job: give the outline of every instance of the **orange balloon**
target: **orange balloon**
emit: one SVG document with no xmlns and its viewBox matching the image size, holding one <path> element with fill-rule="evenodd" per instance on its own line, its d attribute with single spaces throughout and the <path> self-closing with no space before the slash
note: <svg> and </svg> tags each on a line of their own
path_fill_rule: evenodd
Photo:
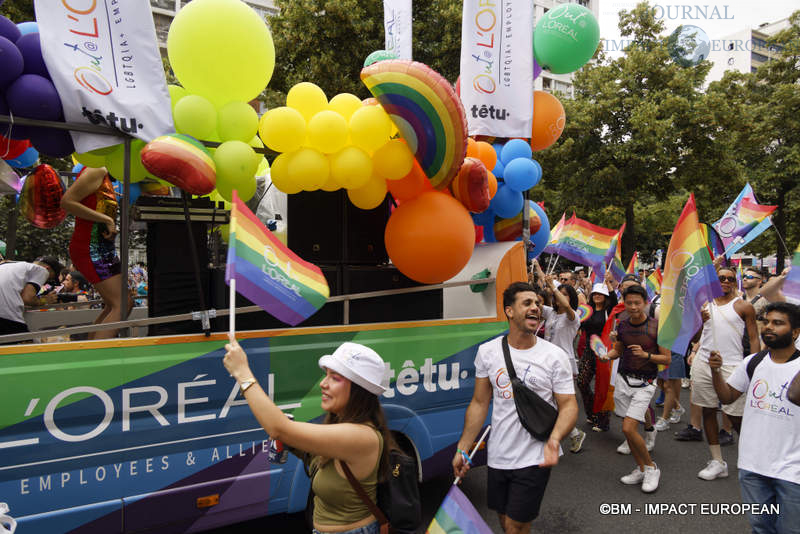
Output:
<svg viewBox="0 0 800 534">
<path fill-rule="evenodd" d="M 391 215 L 385 229 L 385 243 L 388 254 L 392 261 L 403 274 L 416 281 L 428 284 L 440 283 L 451 278 L 461 271 L 471 257 L 475 240 L 474 224 L 467 210 L 456 199 L 437 191 L 429 191 L 397 207 Z"/>
<path fill-rule="evenodd" d="M 562 104 L 556 97 L 549 93 L 542 91 L 534 91 L 534 103 L 533 122 L 531 140 L 531 146 L 533 151 L 537 151 L 545 149 L 549 147 L 559 138 L 563 131 L 565 124 L 565 112 Z"/>
<path fill-rule="evenodd" d="M 362 103 L 363 106 L 370 106 L 377 105 L 379 104 L 377 100 L 377 99 L 371 97 L 363 100 Z"/>
<path fill-rule="evenodd" d="M 491 171 L 487 171 L 488 175 L 488 179 L 489 195 L 490 199 L 493 198 L 497 191 L 498 183 L 496 178 Z"/>
<path fill-rule="evenodd" d="M 425 191 L 432 191 L 433 187 L 416 159 L 414 158 L 411 172 L 403 178 L 399 180 L 390 180 L 386 182 L 390 193 L 395 200 L 402 201 L 410 200 L 418 196 Z"/>
<path fill-rule="evenodd" d="M 494 169 L 497 162 L 497 154 L 491 144 L 483 141 L 476 142 L 477 148 L 477 158 L 482 162 L 488 170 Z"/>
<path fill-rule="evenodd" d="M 466 157 L 471 157 L 478 158 L 478 151 L 477 142 L 473 138 L 469 137 L 467 139 L 467 146 Z"/>
</svg>

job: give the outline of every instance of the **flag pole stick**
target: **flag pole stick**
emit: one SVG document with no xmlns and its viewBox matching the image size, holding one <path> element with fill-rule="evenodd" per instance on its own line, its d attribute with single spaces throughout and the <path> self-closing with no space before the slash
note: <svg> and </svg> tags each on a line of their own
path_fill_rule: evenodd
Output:
<svg viewBox="0 0 800 534">
<path fill-rule="evenodd" d="M 236 299 L 236 281 L 235 277 L 230 278 L 229 291 L 229 333 L 235 337 L 236 326 L 235 328 L 235 315 L 236 307 L 235 303 Z"/>
<path fill-rule="evenodd" d="M 792 254 L 789 250 L 784 240 L 781 235 L 777 229 L 773 224 L 772 227 L 775 231 L 784 248 L 785 252 L 786 252 L 788 257 L 791 258 Z"/>
<path fill-rule="evenodd" d="M 470 461 L 471 460 L 483 441 L 490 430 L 492 425 L 488 425 L 478 441 L 475 445 L 469 456 Z M 462 477 L 456 477 L 453 485 L 457 485 L 461 478 Z"/>
</svg>

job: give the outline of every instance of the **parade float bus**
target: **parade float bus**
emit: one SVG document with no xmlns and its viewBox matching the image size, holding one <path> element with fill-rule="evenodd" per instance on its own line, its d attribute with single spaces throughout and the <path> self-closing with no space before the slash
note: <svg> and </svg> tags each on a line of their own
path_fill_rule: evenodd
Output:
<svg viewBox="0 0 800 534">
<path fill-rule="evenodd" d="M 0 417 L 0 502 L 7 503 L 19 533 L 198 532 L 270 514 L 301 511 L 307 507 L 310 484 L 300 460 L 277 449 L 257 422 L 222 363 L 226 333 L 218 333 L 40 344 L 0 346 L 0 368 L 3 411 Z M 442 288 L 442 318 L 431 320 L 242 331 L 236 334 L 249 356 L 254 373 L 265 390 L 284 411 L 299 421 L 321 421 L 319 356 L 331 353 L 343 341 L 355 341 L 373 347 L 386 361 L 391 388 L 381 397 L 390 427 L 398 442 L 417 460 L 420 481 L 448 473 L 474 384 L 474 360 L 478 345 L 506 331 L 501 292 L 510 282 L 527 279 L 522 242 L 478 244 L 468 265 Z M 487 268 L 484 287 L 470 285 L 470 279 Z"/>
</svg>

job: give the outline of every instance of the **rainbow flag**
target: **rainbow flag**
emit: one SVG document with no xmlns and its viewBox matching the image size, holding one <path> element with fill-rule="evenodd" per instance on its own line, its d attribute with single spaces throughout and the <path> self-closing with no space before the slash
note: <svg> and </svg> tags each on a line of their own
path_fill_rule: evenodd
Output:
<svg viewBox="0 0 800 534">
<path fill-rule="evenodd" d="M 621 237 L 625 231 L 626 223 L 623 224 L 611 242 L 608 252 L 606 253 L 605 260 L 611 273 L 615 280 L 619 283 L 625 275 L 625 271 L 621 259 Z"/>
<path fill-rule="evenodd" d="M 704 303 L 723 295 L 722 289 L 705 242 L 701 233 L 693 193 L 691 193 L 672 234 L 666 258 L 662 286 L 662 294 L 658 333 L 658 344 L 680 354 L 685 353 L 692 338 L 702 325 L 701 308 Z"/>
<path fill-rule="evenodd" d="M 645 279 L 645 288 L 647 292 L 649 300 L 653 301 L 652 300 L 657 294 L 661 292 L 662 282 L 663 279 L 662 274 L 659 268 L 655 268 L 657 269 Z"/>
<path fill-rule="evenodd" d="M 719 234 L 725 249 L 725 253 L 728 258 L 767 229 L 772 223 L 769 217 L 778 206 L 759 205 L 756 199 L 751 186 L 748 182 L 741 192 L 719 220 L 712 225 Z"/>
<path fill-rule="evenodd" d="M 614 237 L 618 234 L 617 230 L 600 227 L 577 217 L 574 215 L 566 222 L 555 246 L 555 253 L 574 262 L 595 268 L 598 272 L 598 276 L 605 273 L 605 259 Z"/>
<path fill-rule="evenodd" d="M 782 290 L 785 296 L 795 299 L 800 299 L 800 243 L 795 250 L 790 269 L 784 281 Z"/>
<path fill-rule="evenodd" d="M 717 231 L 711 226 L 705 223 L 700 223 L 700 229 L 707 247 L 712 258 L 721 255 L 725 252 L 725 247 Z"/>
<path fill-rule="evenodd" d="M 442 504 L 426 530 L 426 534 L 492 534 L 492 531 L 469 500 L 457 486 L 453 485 L 447 494 Z"/>
<path fill-rule="evenodd" d="M 236 291 L 272 315 L 290 325 L 296 325 L 309 317 L 325 304 L 329 295 L 329 289 L 326 279 L 318 267 L 303 260 L 281 243 L 245 205 L 234 190 L 230 222 L 230 233 L 226 272 L 226 283 L 230 284 L 231 279 L 236 279 Z"/>
<path fill-rule="evenodd" d="M 743 276 L 742 263 L 741 259 L 736 262 L 736 271 L 737 287 L 740 292 L 744 291 L 743 286 Z"/>
<path fill-rule="evenodd" d="M 631 274 L 637 275 L 639 266 L 638 255 L 638 251 L 635 251 L 629 263 L 626 273 Z"/>
<path fill-rule="evenodd" d="M 565 213 L 562 213 L 562 216 L 556 225 L 551 229 L 550 236 L 548 243 L 543 252 L 551 254 L 557 253 L 556 246 L 565 226 Z"/>
</svg>

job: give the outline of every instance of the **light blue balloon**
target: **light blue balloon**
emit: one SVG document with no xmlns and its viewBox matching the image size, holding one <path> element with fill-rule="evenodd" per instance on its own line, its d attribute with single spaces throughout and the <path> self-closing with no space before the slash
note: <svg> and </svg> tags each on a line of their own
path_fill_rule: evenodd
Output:
<svg viewBox="0 0 800 534">
<path fill-rule="evenodd" d="M 522 210 L 524 201 L 522 193 L 518 192 L 503 184 L 499 184 L 497 192 L 490 202 L 490 209 L 499 217 L 505 219 L 513 218 Z"/>
<path fill-rule="evenodd" d="M 499 157 L 498 156 L 497 162 L 494 168 L 491 172 L 493 173 L 496 178 L 503 178 L 504 176 L 505 168 L 501 161 Z"/>
<path fill-rule="evenodd" d="M 529 205 L 537 214 L 541 222 L 541 227 L 535 234 L 531 236 L 531 245 L 534 247 L 528 251 L 528 259 L 531 260 L 537 257 L 543 252 L 549 241 L 550 235 L 550 224 L 546 212 L 535 202 L 529 199 Z"/>
<path fill-rule="evenodd" d="M 14 168 L 24 168 L 32 166 L 38 161 L 39 157 L 39 152 L 33 147 L 29 147 L 21 155 L 14 159 L 6 160 L 6 163 L 10 166 Z"/>
<path fill-rule="evenodd" d="M 505 144 L 501 152 L 501 159 L 504 166 L 506 166 L 513 160 L 517 158 L 531 159 L 532 155 L 532 148 L 526 141 L 519 139 L 512 139 Z"/>
<path fill-rule="evenodd" d="M 74 166 L 73 167 L 71 171 L 72 173 L 77 174 L 81 172 L 85 167 L 85 165 L 79 163 Z"/>
<path fill-rule="evenodd" d="M 541 169 L 532 159 L 517 158 L 509 162 L 505 168 L 504 175 L 504 181 L 507 186 L 516 191 L 523 192 L 535 186 L 541 178 Z"/>
<path fill-rule="evenodd" d="M 17 24 L 17 27 L 20 31 L 21 35 L 25 35 L 31 33 L 39 33 L 38 23 L 30 21 L 28 22 L 24 22 Z"/>
</svg>

